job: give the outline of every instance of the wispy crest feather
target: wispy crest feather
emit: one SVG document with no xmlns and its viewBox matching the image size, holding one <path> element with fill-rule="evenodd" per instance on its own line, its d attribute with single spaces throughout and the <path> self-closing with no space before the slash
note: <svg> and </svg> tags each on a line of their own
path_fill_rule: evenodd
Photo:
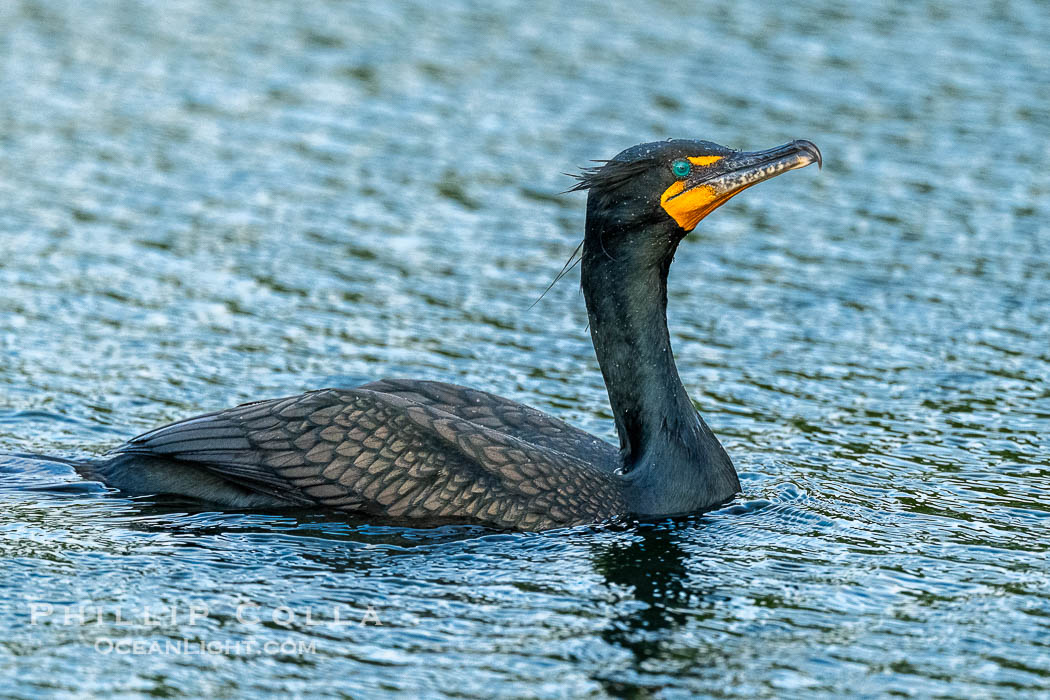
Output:
<svg viewBox="0 0 1050 700">
<path fill-rule="evenodd" d="M 564 192 L 594 190 L 605 193 L 614 191 L 628 182 L 637 175 L 652 167 L 656 163 L 655 159 L 642 158 L 628 161 L 608 160 L 593 160 L 599 165 L 581 168 L 581 173 L 564 173 L 578 181 Z M 546 296 L 553 286 L 574 268 L 582 259 L 580 252 L 583 246 L 582 241 L 573 252 L 561 270 L 540 296 L 529 306 L 530 310 Z M 611 258 L 602 244 L 603 253 Z"/>
<path fill-rule="evenodd" d="M 615 190 L 625 184 L 637 175 L 652 167 L 656 161 L 652 159 L 636 159 L 631 161 L 601 160 L 591 161 L 599 165 L 581 168 L 581 173 L 565 173 L 579 181 L 569 188 L 566 192 L 589 190 L 598 190 L 604 192 Z"/>
<path fill-rule="evenodd" d="M 582 256 L 580 253 L 585 242 L 581 241 L 570 256 L 561 270 L 538 298 L 526 310 L 530 310 L 538 304 L 554 286 L 559 281 L 578 264 L 582 261 Z"/>
</svg>

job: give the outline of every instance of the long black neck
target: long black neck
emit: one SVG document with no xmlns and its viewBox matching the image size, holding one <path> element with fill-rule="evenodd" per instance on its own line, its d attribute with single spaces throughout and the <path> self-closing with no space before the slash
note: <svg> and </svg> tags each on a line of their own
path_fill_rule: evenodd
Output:
<svg viewBox="0 0 1050 700">
<path fill-rule="evenodd" d="M 712 507 L 739 492 L 739 483 L 731 461 L 695 409 L 681 381 L 673 357 L 666 319 L 667 278 L 677 241 L 660 240 L 661 231 L 647 237 L 645 229 L 618 238 L 630 243 L 609 248 L 603 240 L 605 219 L 589 215 L 582 262 L 582 283 L 596 355 L 606 384 L 620 442 L 623 473 L 627 475 L 629 503 L 635 512 L 646 514 L 672 514 Z"/>
</svg>

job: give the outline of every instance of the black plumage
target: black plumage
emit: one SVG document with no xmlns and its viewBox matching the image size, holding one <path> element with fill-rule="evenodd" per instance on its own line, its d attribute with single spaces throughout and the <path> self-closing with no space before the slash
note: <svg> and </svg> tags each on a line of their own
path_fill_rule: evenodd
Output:
<svg viewBox="0 0 1050 700">
<path fill-rule="evenodd" d="M 732 497 L 740 488 L 732 462 L 690 402 L 674 365 L 666 323 L 666 279 L 675 248 L 697 220 L 746 187 L 785 171 L 821 160 L 815 146 L 804 140 L 759 153 L 740 153 L 703 141 L 672 141 L 639 145 L 584 173 L 576 189 L 589 189 L 586 233 L 582 256 L 582 281 L 596 353 L 606 382 L 620 440 L 619 449 L 536 409 L 481 391 L 436 382 L 386 379 L 353 389 L 325 389 L 292 397 L 255 402 L 171 424 L 131 439 L 104 460 L 83 466 L 85 474 L 131 492 L 181 494 L 232 507 L 318 506 L 414 523 L 463 522 L 513 529 L 539 530 L 594 522 L 620 515 L 667 515 L 708 509 Z"/>
</svg>

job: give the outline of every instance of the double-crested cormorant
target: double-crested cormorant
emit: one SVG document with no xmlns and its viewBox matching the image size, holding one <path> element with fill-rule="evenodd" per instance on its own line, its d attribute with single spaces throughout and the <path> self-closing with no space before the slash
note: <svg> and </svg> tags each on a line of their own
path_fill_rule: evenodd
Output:
<svg viewBox="0 0 1050 700">
<path fill-rule="evenodd" d="M 134 493 L 176 493 L 234 508 L 317 506 L 422 524 L 457 522 L 525 530 L 539 530 L 589 523 L 619 515 L 662 516 L 702 511 L 724 503 L 741 489 L 733 464 L 688 397 L 672 357 L 665 310 L 667 273 L 679 242 L 709 213 L 745 188 L 784 172 L 822 161 L 816 145 L 803 139 L 761 152 L 739 152 L 705 141 L 671 140 L 637 145 L 594 168 L 585 169 L 573 190 L 588 190 L 585 240 L 582 245 L 582 283 L 595 351 L 606 384 L 619 438 L 620 449 L 533 408 L 479 390 L 429 381 L 386 379 L 351 389 L 323 389 L 288 398 L 260 401 L 174 423 L 136 437 L 81 471 L 115 487 Z"/>
</svg>

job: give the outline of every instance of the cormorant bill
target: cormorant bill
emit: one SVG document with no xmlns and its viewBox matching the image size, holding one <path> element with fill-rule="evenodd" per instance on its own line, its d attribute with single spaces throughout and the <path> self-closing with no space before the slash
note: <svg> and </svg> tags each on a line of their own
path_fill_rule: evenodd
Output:
<svg viewBox="0 0 1050 700">
<path fill-rule="evenodd" d="M 732 462 L 687 395 L 674 364 L 666 321 L 666 279 L 678 243 L 709 213 L 746 188 L 787 171 L 822 161 L 816 145 L 803 139 L 760 152 L 738 152 L 707 141 L 671 140 L 638 145 L 580 174 L 573 190 L 588 190 L 581 278 L 596 355 L 607 387 L 619 439 L 619 449 L 536 409 L 482 391 L 432 381 L 385 379 L 352 389 L 325 389 L 287 398 L 259 401 L 177 422 L 133 438 L 103 459 L 78 466 L 82 474 L 131 493 L 183 495 L 229 508 L 324 507 L 410 524 L 470 523 L 505 529 L 540 530 L 584 524 L 623 515 L 654 517 L 706 511 L 732 498 L 741 488 Z"/>
</svg>

